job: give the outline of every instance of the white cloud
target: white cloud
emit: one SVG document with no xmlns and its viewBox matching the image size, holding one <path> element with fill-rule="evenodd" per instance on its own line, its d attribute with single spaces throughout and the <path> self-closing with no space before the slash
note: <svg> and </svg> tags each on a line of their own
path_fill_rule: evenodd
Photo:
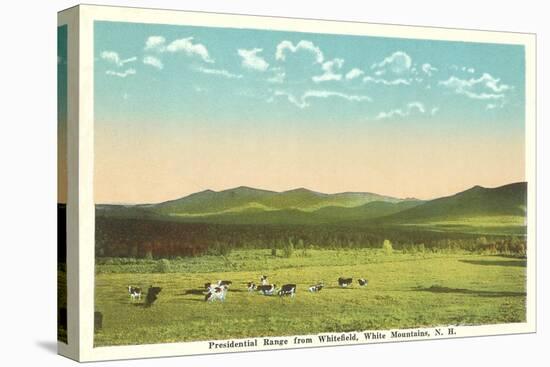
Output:
<svg viewBox="0 0 550 367">
<path fill-rule="evenodd" d="M 315 59 L 315 62 L 321 64 L 324 60 L 324 56 L 322 52 L 319 47 L 315 46 L 311 41 L 303 40 L 299 41 L 295 46 L 291 41 L 285 40 L 277 44 L 276 51 L 276 60 L 282 61 L 286 61 L 286 54 L 288 50 L 292 53 L 302 50 L 312 53 Z"/>
<path fill-rule="evenodd" d="M 432 66 L 432 65 L 428 63 L 423 63 L 421 69 L 422 67 L 422 71 L 429 76 L 432 76 L 434 72 L 438 71 L 438 69 L 437 68 Z"/>
<path fill-rule="evenodd" d="M 117 52 L 111 51 L 102 51 L 100 55 L 101 58 L 116 65 L 118 65 L 120 61 L 120 58 Z"/>
<path fill-rule="evenodd" d="M 380 71 L 383 70 L 382 74 L 376 74 L 381 76 L 384 72 L 389 71 L 396 74 L 402 74 L 409 71 L 412 65 L 412 60 L 410 56 L 406 53 L 402 51 L 396 51 L 391 55 L 385 58 L 385 59 L 378 63 L 371 65 L 371 69 Z"/>
<path fill-rule="evenodd" d="M 230 79 L 239 79 L 243 77 L 243 75 L 238 74 L 234 74 L 224 69 L 217 69 L 209 68 L 199 67 L 194 69 L 197 71 L 206 74 L 221 76 Z"/>
<path fill-rule="evenodd" d="M 472 74 L 475 73 L 475 69 L 471 67 L 467 69 L 467 72 Z"/>
<path fill-rule="evenodd" d="M 381 84 L 389 86 L 402 85 L 410 85 L 411 83 L 411 79 L 397 78 L 398 79 L 388 80 L 381 78 L 374 78 L 370 76 L 367 76 L 363 78 L 363 82 L 368 83 Z"/>
<path fill-rule="evenodd" d="M 352 68 L 345 76 L 345 77 L 347 80 L 351 80 L 356 78 L 359 77 L 364 74 L 364 71 L 361 70 L 357 68 Z"/>
<path fill-rule="evenodd" d="M 118 53 L 114 51 L 102 51 L 100 55 L 101 59 L 102 59 L 119 67 L 123 67 L 125 63 L 135 62 L 137 59 L 137 57 L 132 57 L 125 59 L 121 59 Z"/>
<path fill-rule="evenodd" d="M 415 76 L 418 74 L 417 68 L 413 66 L 411 57 L 406 53 L 402 51 L 397 51 L 392 54 L 381 61 L 377 63 L 372 64 L 371 68 L 373 75 L 368 75 L 363 78 L 363 82 L 366 83 L 380 84 L 388 86 L 409 85 L 414 81 L 419 83 L 424 80 Z M 429 66 L 431 69 L 425 68 L 431 73 L 435 68 L 428 64 L 424 64 Z"/>
<path fill-rule="evenodd" d="M 279 84 L 284 82 L 286 76 L 286 72 L 284 71 L 280 68 L 276 67 L 276 68 L 269 69 L 274 72 L 274 75 L 266 80 L 270 83 L 275 83 Z"/>
<path fill-rule="evenodd" d="M 362 95 L 351 95 L 339 92 L 334 91 L 322 90 L 309 90 L 303 93 L 299 98 L 288 92 L 279 90 L 274 92 L 274 97 L 281 96 L 287 97 L 287 100 L 291 103 L 302 109 L 310 106 L 308 99 L 316 98 L 320 98 L 322 99 L 334 97 L 341 98 L 349 101 L 356 102 L 369 102 L 373 100 L 370 97 Z"/>
<path fill-rule="evenodd" d="M 159 58 L 152 56 L 146 56 L 143 58 L 143 62 L 144 64 L 152 66 L 160 70 L 163 69 L 163 65 L 164 66 L 162 62 Z"/>
<path fill-rule="evenodd" d="M 419 102 L 412 102 L 407 105 L 407 109 L 410 111 L 414 110 L 415 109 L 422 114 L 426 112 L 426 110 L 423 104 Z"/>
<path fill-rule="evenodd" d="M 345 60 L 339 58 L 335 58 L 335 59 L 322 63 L 322 68 L 324 72 L 322 75 L 314 76 L 313 75 L 312 80 L 317 83 L 328 81 L 338 81 L 342 79 L 342 74 L 337 74 L 334 72 L 334 68 L 341 69 Z"/>
<path fill-rule="evenodd" d="M 241 49 L 238 50 L 238 54 L 242 59 L 242 66 L 246 68 L 258 71 L 266 71 L 269 67 L 269 63 L 267 63 L 265 59 L 257 55 L 264 50 L 259 48 L 255 48 L 251 50 Z"/>
<path fill-rule="evenodd" d="M 119 77 L 124 78 L 131 75 L 135 75 L 136 74 L 136 70 L 132 68 L 131 68 L 121 72 L 111 70 L 107 70 L 106 73 L 108 75 L 115 76 Z"/>
<path fill-rule="evenodd" d="M 161 52 L 165 50 L 165 46 L 166 40 L 164 37 L 160 36 L 151 36 L 147 38 L 145 46 L 145 50 L 156 50 Z"/>
<path fill-rule="evenodd" d="M 505 93 L 514 87 L 500 82 L 500 79 L 495 78 L 488 73 L 484 73 L 481 77 L 478 78 L 462 79 L 452 75 L 449 79 L 439 82 L 438 84 L 452 90 L 457 94 L 464 95 L 472 99 L 485 100 L 496 100 L 505 98 Z"/>
<path fill-rule="evenodd" d="M 178 39 L 173 41 L 166 47 L 166 51 L 171 53 L 182 52 L 189 56 L 197 56 L 201 58 L 205 62 L 210 63 L 214 63 L 214 60 L 211 58 L 207 49 L 203 44 L 197 43 L 193 43 L 193 37 L 186 38 Z"/>
<path fill-rule="evenodd" d="M 430 112 L 430 113 L 432 116 L 438 113 L 439 111 L 439 107 L 433 107 Z"/>
<path fill-rule="evenodd" d="M 395 117 L 407 117 L 413 113 L 417 113 L 424 114 L 426 111 L 425 106 L 420 102 L 411 102 L 406 105 L 405 109 L 394 109 L 387 112 L 381 111 L 374 119 L 379 120 L 387 119 Z"/>
<path fill-rule="evenodd" d="M 486 110 L 500 109 L 504 107 L 505 103 L 504 99 L 499 99 L 501 100 L 494 101 L 486 105 Z"/>
</svg>

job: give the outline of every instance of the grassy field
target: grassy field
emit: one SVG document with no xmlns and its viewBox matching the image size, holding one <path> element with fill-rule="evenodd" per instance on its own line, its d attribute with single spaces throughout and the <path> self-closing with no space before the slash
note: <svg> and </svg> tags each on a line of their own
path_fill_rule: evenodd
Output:
<svg viewBox="0 0 550 367">
<path fill-rule="evenodd" d="M 167 269 L 155 261 L 141 261 L 124 264 L 96 265 L 96 310 L 103 313 L 103 328 L 95 334 L 95 346 L 174 342 L 261 336 L 273 336 L 373 329 L 404 328 L 443 325 L 468 325 L 519 322 L 525 321 L 525 259 L 467 254 L 403 254 L 398 252 L 388 255 L 379 250 L 359 249 L 346 251 L 312 250 L 306 253 L 295 253 L 292 258 L 274 257 L 266 250 L 237 250 L 226 258 L 206 256 L 172 261 Z M 244 283 L 257 280 L 264 273 L 276 284 L 297 283 L 298 292 L 294 299 L 248 293 Z M 151 308 L 144 308 L 141 303 L 130 301 L 127 292 L 128 284 L 145 287 L 151 285 L 163 287 L 159 299 Z M 225 302 L 205 303 L 201 284 L 225 278 L 234 282 Z M 336 279 L 341 276 L 370 279 L 368 287 L 360 288 L 356 283 L 349 289 L 337 288 Z M 326 288 L 317 294 L 307 293 L 307 287 L 321 280 L 325 282 Z M 154 273 L 162 270 L 169 273 Z"/>
</svg>

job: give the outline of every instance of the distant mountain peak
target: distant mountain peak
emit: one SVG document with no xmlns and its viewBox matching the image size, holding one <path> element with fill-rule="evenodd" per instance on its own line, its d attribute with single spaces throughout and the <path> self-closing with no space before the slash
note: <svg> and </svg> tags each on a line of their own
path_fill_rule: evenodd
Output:
<svg viewBox="0 0 550 367">
<path fill-rule="evenodd" d="M 273 193 L 273 191 L 255 188 L 248 186 L 242 185 L 240 186 L 220 191 L 221 192 L 236 193 L 240 192 L 255 193 Z"/>
<path fill-rule="evenodd" d="M 296 188 L 288 190 L 281 192 L 282 194 L 287 193 L 304 193 L 320 195 L 327 195 L 322 193 L 321 193 L 308 189 L 304 187 L 299 187 L 297 188 Z"/>
</svg>

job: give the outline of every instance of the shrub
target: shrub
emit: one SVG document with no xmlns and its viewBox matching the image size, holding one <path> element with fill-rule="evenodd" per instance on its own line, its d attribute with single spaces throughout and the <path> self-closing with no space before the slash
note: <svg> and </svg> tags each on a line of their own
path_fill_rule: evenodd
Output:
<svg viewBox="0 0 550 367">
<path fill-rule="evenodd" d="M 208 247 L 207 254 L 209 255 L 224 256 L 228 256 L 231 252 L 232 249 L 230 245 L 218 242 L 217 242 Z"/>
<path fill-rule="evenodd" d="M 526 256 L 526 248 L 524 243 L 520 243 L 517 245 L 517 249 L 516 251 L 518 255 L 522 256 Z"/>
<path fill-rule="evenodd" d="M 292 242 L 290 241 L 284 246 L 283 251 L 283 255 L 285 258 L 289 258 L 292 257 L 294 250 L 294 246 Z"/>
<path fill-rule="evenodd" d="M 160 259 L 156 264 L 155 268 L 155 272 L 160 273 L 169 273 L 171 270 L 171 264 L 169 260 L 167 259 Z"/>
<path fill-rule="evenodd" d="M 144 258 L 148 260 L 152 260 L 153 259 L 152 250 L 147 250 L 145 254 Z"/>
<path fill-rule="evenodd" d="M 390 255 L 393 253 L 393 249 L 392 244 L 389 240 L 385 239 L 383 243 L 382 248 L 386 255 Z"/>
</svg>

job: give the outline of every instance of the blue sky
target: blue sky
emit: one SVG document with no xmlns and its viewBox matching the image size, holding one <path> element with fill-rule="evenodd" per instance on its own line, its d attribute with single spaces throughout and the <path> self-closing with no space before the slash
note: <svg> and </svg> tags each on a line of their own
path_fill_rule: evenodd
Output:
<svg viewBox="0 0 550 367">
<path fill-rule="evenodd" d="M 341 140 L 361 136 L 367 145 L 374 139 L 393 140 L 396 135 L 406 134 L 432 138 L 435 143 L 453 136 L 475 139 L 499 136 L 522 144 L 524 131 L 524 51 L 523 46 L 289 32 L 109 22 L 96 22 L 94 38 L 95 69 L 95 115 L 97 128 L 130 135 L 136 131 L 162 131 L 176 135 L 193 134 L 200 130 L 219 137 L 231 130 L 256 139 L 273 135 L 283 137 L 311 134 L 312 139 Z"/>
<path fill-rule="evenodd" d="M 115 114 L 173 118 L 196 117 L 208 112 L 208 117 L 242 120 L 244 109 L 251 119 L 280 120 L 339 120 L 370 121 L 407 119 L 456 122 L 465 124 L 498 119 L 500 124 L 522 124 L 524 88 L 524 52 L 521 46 L 381 38 L 357 36 L 327 35 L 251 30 L 96 22 L 95 35 L 97 109 L 98 116 L 108 118 Z M 211 97 L 216 100 L 215 110 L 210 102 Z"/>
<path fill-rule="evenodd" d="M 67 123 L 68 69 L 67 61 L 68 51 L 68 30 L 67 25 L 57 27 L 57 108 L 58 152 L 57 156 L 58 172 L 58 203 L 66 203 L 68 178 L 67 173 Z"/>
</svg>

